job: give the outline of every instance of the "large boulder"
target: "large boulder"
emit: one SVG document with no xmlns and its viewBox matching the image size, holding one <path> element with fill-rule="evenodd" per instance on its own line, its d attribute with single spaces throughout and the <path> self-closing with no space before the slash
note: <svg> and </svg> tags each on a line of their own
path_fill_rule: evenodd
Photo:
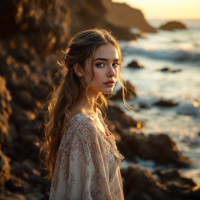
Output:
<svg viewBox="0 0 200 200">
<path fill-rule="evenodd" d="M 177 148 L 176 144 L 168 135 L 163 133 L 157 134 L 151 134 L 147 136 L 142 133 L 130 132 L 131 133 L 127 132 L 122 135 L 121 134 L 122 139 L 119 144 L 119 148 L 126 158 L 130 160 L 133 160 L 135 156 L 139 156 L 141 158 L 145 160 L 152 160 L 161 165 L 172 165 L 178 167 L 188 167 L 192 164 L 191 160 L 183 155 Z"/>
<path fill-rule="evenodd" d="M 134 199 L 141 200 L 167 200 L 166 191 L 167 188 L 158 181 L 153 176 L 149 171 L 140 169 L 139 167 L 135 167 L 133 164 L 126 169 L 122 170 L 122 176 L 124 179 L 124 195 L 126 200 L 130 200 Z"/>
<path fill-rule="evenodd" d="M 160 26 L 159 29 L 164 30 L 168 30 L 172 31 L 176 29 L 187 29 L 186 25 L 181 22 L 175 21 L 172 21 L 168 22 Z"/>
<path fill-rule="evenodd" d="M 124 178 L 124 186 L 123 188 L 124 192 L 124 196 L 126 200 L 130 200 L 134 199 L 141 200 L 161 200 L 159 199 L 166 200 L 170 199 L 173 200 L 198 200 L 200 197 L 200 189 L 198 185 L 191 179 L 186 178 L 179 170 L 175 169 L 170 170 L 166 172 L 158 170 L 159 171 L 153 172 L 158 175 L 158 179 L 153 176 L 149 171 L 140 169 L 141 168 L 132 165 L 125 169 L 120 170 L 123 178 Z"/>
</svg>

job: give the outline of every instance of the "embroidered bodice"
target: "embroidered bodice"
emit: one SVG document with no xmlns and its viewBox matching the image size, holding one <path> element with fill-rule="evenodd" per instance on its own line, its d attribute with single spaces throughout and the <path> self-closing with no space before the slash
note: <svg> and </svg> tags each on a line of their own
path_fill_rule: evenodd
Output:
<svg viewBox="0 0 200 200">
<path fill-rule="evenodd" d="M 124 157 L 118 152 L 116 144 L 115 137 L 109 130 L 102 117 L 103 116 L 98 116 L 107 133 L 102 132 L 93 119 L 92 119 L 86 114 L 79 113 L 72 118 L 64 127 L 64 133 L 58 150 L 55 167 L 53 178 L 51 184 L 50 195 L 49 200 L 120 200 L 124 200 L 123 189 L 120 169 L 121 161 Z M 107 137 L 105 133 L 109 134 Z"/>
</svg>

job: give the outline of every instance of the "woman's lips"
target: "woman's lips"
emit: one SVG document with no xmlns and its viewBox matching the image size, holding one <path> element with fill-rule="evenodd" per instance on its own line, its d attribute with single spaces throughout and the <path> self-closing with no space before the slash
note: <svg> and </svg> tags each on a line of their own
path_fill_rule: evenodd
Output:
<svg viewBox="0 0 200 200">
<path fill-rule="evenodd" d="M 112 87 L 114 84 L 114 82 L 111 82 L 107 83 L 103 83 L 107 86 Z"/>
</svg>

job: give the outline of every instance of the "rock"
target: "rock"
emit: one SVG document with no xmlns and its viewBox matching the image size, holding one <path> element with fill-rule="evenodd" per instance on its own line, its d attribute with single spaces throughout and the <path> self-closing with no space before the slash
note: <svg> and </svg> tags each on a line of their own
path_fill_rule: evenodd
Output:
<svg viewBox="0 0 200 200">
<path fill-rule="evenodd" d="M 153 27 L 149 25 L 144 16 L 141 10 L 133 8 L 125 3 L 120 3 L 114 2 L 110 0 L 102 0 L 102 2 L 105 7 L 107 11 L 106 10 L 105 16 L 106 20 L 113 24 L 117 26 L 129 28 L 136 28 L 141 30 L 141 31 L 154 33 L 157 32 Z M 120 12 L 120 16 L 119 14 Z"/>
<path fill-rule="evenodd" d="M 133 68 L 137 68 L 140 69 L 145 67 L 141 65 L 137 62 L 135 61 L 134 61 L 133 61 L 126 66 L 128 67 Z"/>
<path fill-rule="evenodd" d="M 127 129 L 131 127 L 134 127 L 140 129 L 144 128 L 144 124 L 142 122 L 135 120 L 132 118 L 126 115 L 125 114 L 118 105 L 113 105 L 115 106 L 109 105 L 107 116 L 107 117 L 112 123 L 116 124 L 116 128 L 118 125 L 118 130 L 121 130 L 120 132 L 123 132 L 123 129 Z M 120 131 L 116 131 L 118 132 Z"/>
<path fill-rule="evenodd" d="M 124 178 L 124 187 L 123 187 L 125 199 L 129 200 L 133 199 L 142 200 L 161 200 L 159 199 L 166 200 L 170 199 L 173 200 L 198 200 L 200 196 L 200 190 L 198 185 L 191 180 L 184 181 L 188 179 L 181 173 L 175 169 L 173 169 L 167 172 L 160 171 L 158 172 L 159 178 L 163 179 L 167 179 L 168 181 L 160 182 L 160 181 L 153 177 L 149 171 L 141 169 L 132 165 L 125 169 L 120 170 L 123 178 Z"/>
<path fill-rule="evenodd" d="M 156 173 L 159 177 L 163 184 L 164 183 L 170 182 L 174 181 L 172 182 L 177 182 L 181 184 L 182 185 L 187 185 L 191 187 L 193 187 L 197 185 L 192 179 L 188 178 L 185 177 L 179 169 L 172 169 L 166 172 L 161 170 L 157 170 L 153 173 Z"/>
<path fill-rule="evenodd" d="M 182 70 L 183 69 L 179 69 L 173 70 L 167 67 L 163 67 L 165 68 L 159 69 L 156 71 L 169 72 L 176 73 L 177 72 L 181 72 Z"/>
<path fill-rule="evenodd" d="M 163 200 L 167 200 L 166 191 L 167 188 L 163 185 L 159 183 L 159 181 L 154 178 L 150 172 L 146 170 L 142 170 L 138 167 L 136 167 L 132 165 L 127 168 L 129 169 L 122 170 L 121 174 L 124 179 L 124 195 L 125 199 L 129 200 L 133 199 L 142 200 L 158 200 L 162 199 Z"/>
<path fill-rule="evenodd" d="M 149 105 L 145 104 L 147 103 L 140 102 L 138 103 L 140 108 L 149 109 L 150 108 Z"/>
<path fill-rule="evenodd" d="M 124 89 L 125 95 L 125 99 L 128 100 L 132 100 L 137 96 L 135 91 L 135 87 L 128 81 L 126 81 L 125 84 L 126 89 L 130 92 L 128 92 L 125 90 Z M 111 97 L 109 98 L 112 100 L 118 100 L 118 99 L 122 100 L 122 90 L 121 88 L 118 92 L 117 90 L 117 93 Z"/>
<path fill-rule="evenodd" d="M 174 100 L 159 100 L 159 101 L 154 103 L 153 105 L 164 107 L 171 107 L 179 105 L 177 104 L 179 103 L 172 101 Z"/>
<path fill-rule="evenodd" d="M 86 0 L 82 1 L 83 0 L 77 0 L 75 5 L 71 0 L 67 0 L 66 3 L 71 12 L 70 13 L 70 20 L 72 23 L 70 24 L 71 34 L 73 35 L 79 32 L 80 31 L 84 30 L 98 27 L 106 29 L 111 31 L 114 36 L 119 40 L 136 40 L 136 38 L 140 36 L 137 34 L 131 33 L 127 27 L 121 27 L 117 25 L 115 25 L 111 23 L 104 17 L 106 12 L 106 9 L 102 2 L 102 0 L 97 0 L 92 3 L 91 2 Z"/>
<path fill-rule="evenodd" d="M 10 191 L 15 192 L 28 192 L 28 188 L 26 182 L 21 179 L 14 176 L 11 176 L 10 180 L 6 183 L 6 186 Z"/>
<path fill-rule="evenodd" d="M 10 171 L 10 167 L 9 163 L 11 159 L 9 158 L 0 150 L 0 183 L 1 193 L 3 190 L 1 189 L 3 189 L 6 182 L 9 181 L 9 180 L 11 176 Z"/>
<path fill-rule="evenodd" d="M 175 21 L 171 21 L 166 23 L 162 25 L 161 25 L 159 29 L 166 30 L 171 30 L 172 31 L 176 29 L 187 29 L 186 25 L 185 25 L 181 22 Z"/>
<path fill-rule="evenodd" d="M 163 133 L 159 134 L 151 134 L 147 136 L 146 136 L 142 133 L 138 133 L 132 132 L 134 133 L 124 133 L 122 136 L 122 144 L 120 144 L 120 149 L 119 149 L 124 155 L 127 159 L 131 160 L 133 157 L 138 156 L 142 159 L 147 160 L 152 160 L 161 165 L 173 165 L 177 167 L 187 167 L 191 165 L 191 160 L 188 158 L 182 155 L 182 153 L 178 150 L 176 145 L 174 141 L 167 135 Z"/>
<path fill-rule="evenodd" d="M 0 76 L 0 148 L 1 150 L 1 145 L 4 141 L 4 137 L 8 136 L 8 129 L 9 123 L 8 125 L 9 116 L 10 116 L 12 112 L 12 108 L 11 107 L 10 102 L 12 99 L 11 94 L 10 96 L 10 92 L 6 87 L 6 82 L 4 78 Z"/>
<path fill-rule="evenodd" d="M 31 55 L 34 50 L 42 55 L 53 50 L 60 49 L 62 45 L 66 42 L 66 40 L 69 36 L 67 26 L 68 26 L 67 21 L 63 20 L 69 11 L 66 6 L 59 1 L 54 1 L 54 0 L 42 2 L 38 1 L 30 1 L 32 2 L 22 0 L 18 1 L 8 1 L 10 2 L 4 0 L 0 8 L 0 16 L 1 18 L 0 27 L 4 27 L 1 32 L 0 35 L 1 38 L 8 38 L 12 36 L 11 43 L 7 45 L 18 60 L 31 60 L 32 56 Z M 29 49 L 29 51 L 26 50 Z"/>
</svg>

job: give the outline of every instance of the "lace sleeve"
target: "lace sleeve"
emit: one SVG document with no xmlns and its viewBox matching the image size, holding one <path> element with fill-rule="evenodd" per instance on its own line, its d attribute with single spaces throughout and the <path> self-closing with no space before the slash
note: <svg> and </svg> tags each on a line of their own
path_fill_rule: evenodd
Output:
<svg viewBox="0 0 200 200">
<path fill-rule="evenodd" d="M 104 199 L 108 200 L 112 200 L 112 198 L 109 186 L 109 173 L 108 166 L 105 153 L 104 152 L 103 144 L 94 125 L 89 119 L 85 118 L 79 122 L 76 120 L 74 120 L 72 125 L 70 125 L 67 131 L 67 134 L 64 134 L 58 153 L 56 163 L 54 175 L 52 182 L 50 196 L 50 200 L 100 200 Z"/>
</svg>

